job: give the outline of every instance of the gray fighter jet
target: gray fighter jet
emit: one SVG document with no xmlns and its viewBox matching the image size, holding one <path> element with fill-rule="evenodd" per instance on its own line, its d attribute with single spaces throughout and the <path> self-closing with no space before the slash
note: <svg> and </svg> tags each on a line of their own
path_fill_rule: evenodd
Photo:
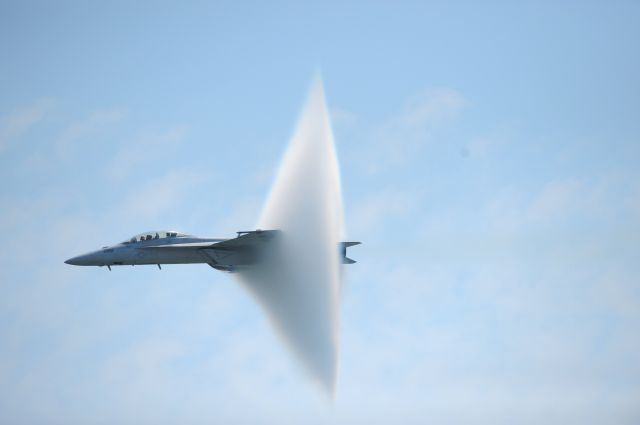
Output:
<svg viewBox="0 0 640 425">
<path fill-rule="evenodd" d="M 274 248 L 280 235 L 280 230 L 237 231 L 237 237 L 229 239 L 198 237 L 174 231 L 156 231 L 146 232 L 135 236 L 126 241 L 68 259 L 65 264 L 81 266 L 106 266 L 111 271 L 111 266 L 122 265 L 157 265 L 160 269 L 162 264 L 182 264 L 205 263 L 218 270 L 229 272 L 234 272 L 249 268 L 257 264 L 264 258 L 270 248 Z M 346 248 L 361 242 L 341 242 L 339 248 L 342 253 L 342 264 L 351 264 L 356 262 L 346 256 Z"/>
</svg>

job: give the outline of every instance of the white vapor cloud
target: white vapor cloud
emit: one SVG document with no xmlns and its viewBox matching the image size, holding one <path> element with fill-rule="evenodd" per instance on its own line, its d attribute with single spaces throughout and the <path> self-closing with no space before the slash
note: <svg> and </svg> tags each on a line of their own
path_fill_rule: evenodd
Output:
<svg viewBox="0 0 640 425">
<path fill-rule="evenodd" d="M 277 248 L 270 249 L 263 267 L 240 273 L 241 281 L 261 304 L 277 329 L 314 378 L 332 395 L 335 388 L 338 365 L 338 344 L 340 272 L 341 263 L 338 246 L 343 234 L 343 216 L 339 172 L 330 123 L 321 82 L 317 80 L 309 95 L 296 130 L 283 161 L 259 222 L 259 228 L 267 230 L 280 230 Z"/>
</svg>

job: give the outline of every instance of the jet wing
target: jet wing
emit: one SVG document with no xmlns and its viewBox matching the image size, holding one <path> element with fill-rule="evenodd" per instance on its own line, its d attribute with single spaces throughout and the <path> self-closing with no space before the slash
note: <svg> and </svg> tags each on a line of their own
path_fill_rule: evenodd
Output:
<svg viewBox="0 0 640 425">
<path fill-rule="evenodd" d="M 238 237 L 219 242 L 200 250 L 207 260 L 208 264 L 217 269 L 231 272 L 239 270 L 239 267 L 249 266 L 255 264 L 260 261 L 260 254 L 266 244 L 273 240 L 279 232 L 278 230 L 264 231 L 259 230 L 248 232 L 238 232 Z"/>
<path fill-rule="evenodd" d="M 254 249 L 255 248 L 274 239 L 280 231 L 276 230 L 255 230 L 257 231 L 242 232 L 238 232 L 239 236 L 235 238 L 212 244 L 209 248 L 218 250 L 239 251 Z"/>
</svg>

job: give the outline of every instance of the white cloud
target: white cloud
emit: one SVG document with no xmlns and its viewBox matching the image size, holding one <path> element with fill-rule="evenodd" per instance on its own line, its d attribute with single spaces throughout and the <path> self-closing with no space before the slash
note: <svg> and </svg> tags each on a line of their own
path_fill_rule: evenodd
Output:
<svg viewBox="0 0 640 425">
<path fill-rule="evenodd" d="M 120 121 L 126 116 L 126 111 L 122 108 L 112 108 L 110 109 L 100 110 L 92 112 L 84 119 L 68 126 L 63 132 L 58 141 L 56 146 L 58 154 L 64 157 L 69 156 L 73 150 L 74 144 L 94 134 L 110 125 Z"/>
<path fill-rule="evenodd" d="M 448 128 L 448 123 L 456 119 L 469 102 L 461 93 L 452 89 L 439 88 L 424 91 L 409 99 L 400 111 L 376 122 L 367 122 L 366 118 L 344 108 L 332 108 L 331 115 L 335 129 L 338 150 L 346 154 L 344 161 L 348 166 L 362 168 L 367 175 L 376 174 L 406 165 L 442 132 Z"/>
<path fill-rule="evenodd" d="M 35 125 L 44 119 L 46 115 L 50 110 L 54 100 L 50 98 L 42 98 L 37 100 L 32 104 L 25 108 L 17 110 L 10 114 L 0 118 L 0 151 Z"/>
<path fill-rule="evenodd" d="M 350 127 L 354 125 L 358 122 L 359 118 L 357 114 L 353 112 L 346 109 L 340 108 L 331 108 L 330 113 L 331 120 L 334 127 Z"/>
<path fill-rule="evenodd" d="M 468 103 L 464 96 L 455 90 L 447 89 L 436 89 L 425 92 L 414 98 L 408 103 L 403 112 L 378 126 L 373 131 L 371 136 L 372 140 L 363 156 L 368 165 L 371 172 L 377 172 L 385 169 L 399 166 L 403 164 L 419 151 L 421 147 L 431 141 L 435 132 L 449 121 L 455 118 Z"/>
<path fill-rule="evenodd" d="M 549 182 L 531 202 L 526 215 L 529 219 L 537 221 L 558 219 L 571 212 L 575 212 L 577 208 L 580 204 L 584 205 L 585 197 L 585 189 L 580 183 L 578 179 L 570 177 Z"/>
<path fill-rule="evenodd" d="M 511 129 L 507 126 L 501 126 L 484 135 L 471 138 L 471 140 L 462 147 L 460 151 L 461 155 L 465 157 L 469 156 L 481 159 L 486 159 L 489 154 L 497 147 L 502 147 L 511 143 L 513 138 Z"/>
<path fill-rule="evenodd" d="M 133 218 L 145 218 L 150 220 L 164 213 L 169 209 L 178 205 L 183 201 L 185 196 L 189 191 L 191 186 L 201 181 L 203 177 L 195 173 L 182 171 L 172 171 L 172 172 L 150 180 L 143 184 L 142 186 L 131 191 L 126 199 L 115 209 L 118 216 Z"/>
<path fill-rule="evenodd" d="M 187 130 L 185 126 L 175 126 L 162 133 L 140 137 L 136 140 L 130 143 L 126 143 L 117 153 L 109 169 L 110 176 L 115 179 L 121 180 L 127 177 L 134 167 L 138 167 L 145 166 L 151 163 L 156 164 L 172 164 L 172 154 L 183 141 Z"/>
<path fill-rule="evenodd" d="M 406 216 L 419 201 L 418 194 L 411 192 L 395 190 L 391 188 L 384 188 L 378 191 L 370 193 L 349 206 L 347 216 L 357 218 L 354 221 L 350 222 L 349 229 L 350 234 L 357 235 L 371 234 L 377 228 L 385 225 L 386 220 Z"/>
<path fill-rule="evenodd" d="M 575 176 L 566 176 L 547 181 L 534 191 L 522 189 L 506 181 L 504 187 L 496 190 L 482 207 L 487 223 L 491 228 L 509 231 L 528 230 L 533 226 L 544 227 L 556 227 L 564 231 L 570 230 L 572 226 L 564 226 L 568 221 L 589 220 L 597 226 L 616 223 L 613 218 L 617 217 L 619 224 L 624 225 L 634 212 L 633 205 L 625 200 L 630 198 L 636 190 L 632 181 L 627 178 L 621 178 L 606 174 L 602 176 L 586 178 Z"/>
<path fill-rule="evenodd" d="M 404 112 L 394 120 L 397 125 L 401 125 L 407 128 L 412 128 L 416 130 L 448 120 L 456 116 L 461 109 L 469 102 L 458 92 L 454 90 L 446 88 L 441 88 L 424 92 L 420 95 L 412 99 L 408 104 Z"/>
<path fill-rule="evenodd" d="M 637 322 L 640 322 L 640 286 L 636 282 L 637 274 L 630 275 L 619 268 L 607 271 L 598 283 L 590 288 L 593 297 L 592 302 L 600 304 L 604 308 L 622 318 L 632 319 Z"/>
</svg>

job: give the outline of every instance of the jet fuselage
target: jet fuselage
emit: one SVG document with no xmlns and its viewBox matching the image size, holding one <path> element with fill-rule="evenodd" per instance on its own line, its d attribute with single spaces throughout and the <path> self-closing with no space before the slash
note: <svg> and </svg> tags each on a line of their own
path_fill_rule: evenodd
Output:
<svg viewBox="0 0 640 425">
<path fill-rule="evenodd" d="M 121 243 L 109 246 L 71 258 L 64 262 L 71 265 L 86 266 L 106 266 L 110 269 L 117 265 L 145 265 L 182 264 L 205 263 L 216 269 L 231 272 L 237 271 L 256 264 L 262 260 L 266 251 L 276 246 L 272 244 L 277 240 L 281 232 L 277 230 L 257 230 L 245 232 L 238 232 L 238 237 L 229 239 L 221 238 L 203 238 L 171 231 L 155 231 L 143 233 Z M 346 248 L 360 243 L 358 242 L 341 242 L 338 248 L 341 253 L 343 264 L 351 264 L 356 262 L 346 257 Z"/>
</svg>

